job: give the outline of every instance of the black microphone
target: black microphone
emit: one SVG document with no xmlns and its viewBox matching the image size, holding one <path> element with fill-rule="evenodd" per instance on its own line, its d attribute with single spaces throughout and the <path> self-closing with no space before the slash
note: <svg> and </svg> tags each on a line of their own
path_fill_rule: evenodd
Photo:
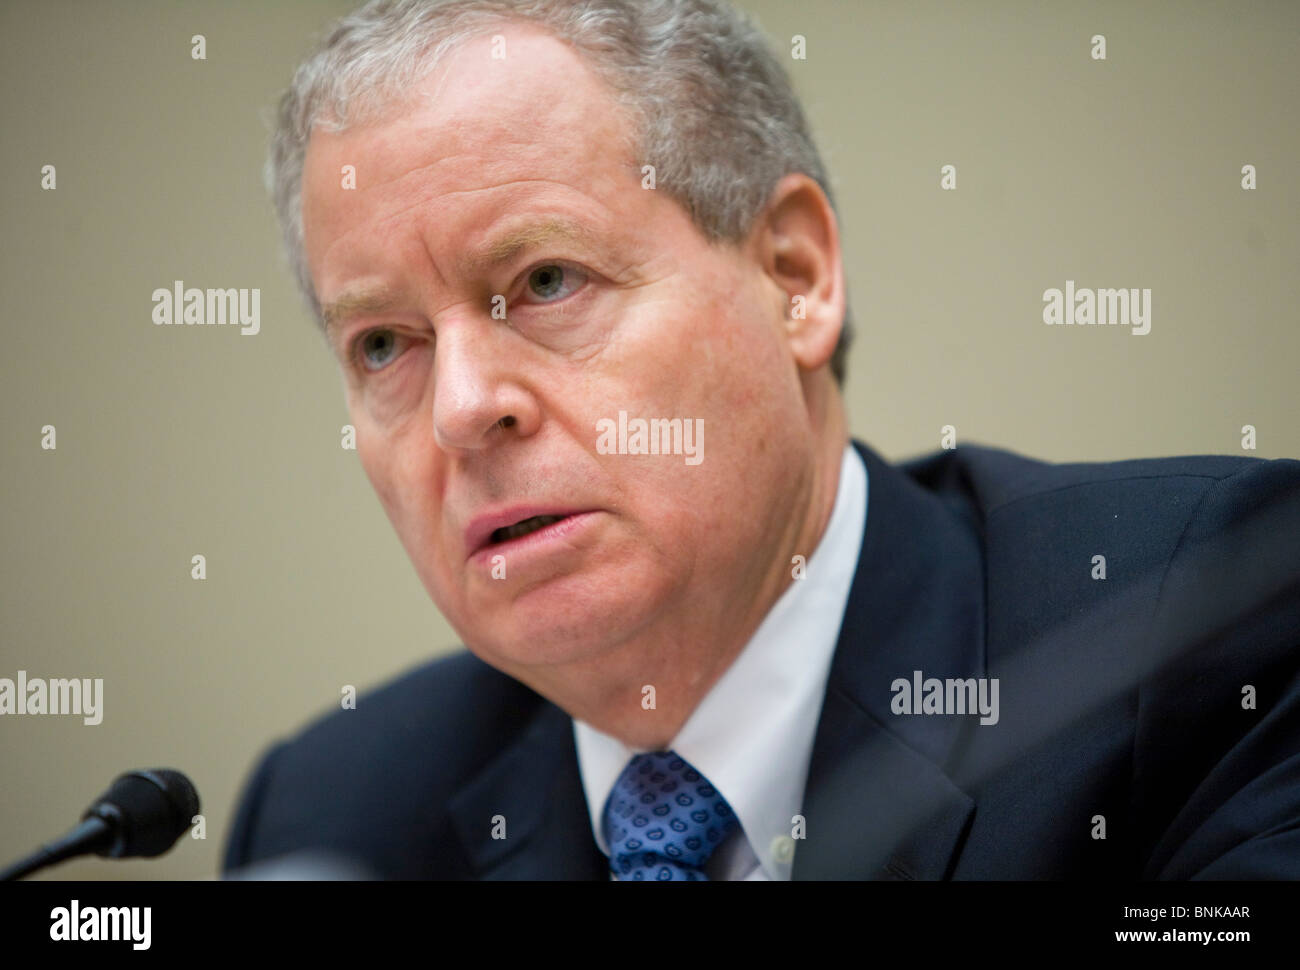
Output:
<svg viewBox="0 0 1300 970">
<path fill-rule="evenodd" d="M 14 880 L 50 865 L 92 852 L 104 857 L 119 858 L 139 856 L 152 857 L 165 853 L 190 825 L 200 806 L 197 790 L 183 773 L 168 768 L 128 772 L 118 777 L 111 786 L 84 814 L 81 823 L 62 837 L 43 846 L 31 855 L 0 871 L 0 881 Z"/>
</svg>

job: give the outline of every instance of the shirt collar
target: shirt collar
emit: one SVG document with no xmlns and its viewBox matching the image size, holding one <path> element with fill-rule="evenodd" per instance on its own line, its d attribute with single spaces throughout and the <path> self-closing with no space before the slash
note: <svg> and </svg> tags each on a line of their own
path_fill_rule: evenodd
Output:
<svg viewBox="0 0 1300 970">
<path fill-rule="evenodd" d="M 757 859 L 770 880 L 790 879 L 792 816 L 799 813 L 822 700 L 866 525 L 868 486 L 866 467 L 850 443 L 843 454 L 835 504 L 824 534 L 802 568 L 803 577 L 792 582 L 765 617 L 753 637 L 696 708 L 669 747 L 709 779 L 731 806 Z M 602 811 L 615 782 L 637 750 L 575 718 L 574 729 L 579 766 L 596 843 L 607 856 L 610 850 L 602 835 Z"/>
</svg>

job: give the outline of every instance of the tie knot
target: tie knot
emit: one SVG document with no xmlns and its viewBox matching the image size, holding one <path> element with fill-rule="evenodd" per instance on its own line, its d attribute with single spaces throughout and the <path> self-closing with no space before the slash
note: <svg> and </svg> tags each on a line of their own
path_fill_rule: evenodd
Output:
<svg viewBox="0 0 1300 970">
<path fill-rule="evenodd" d="M 704 880 L 703 866 L 713 851 L 739 823 L 729 805 L 704 776 L 673 751 L 641 754 L 631 759 L 613 787 L 603 814 L 603 833 L 610 850 L 611 870 L 619 880 Z"/>
</svg>

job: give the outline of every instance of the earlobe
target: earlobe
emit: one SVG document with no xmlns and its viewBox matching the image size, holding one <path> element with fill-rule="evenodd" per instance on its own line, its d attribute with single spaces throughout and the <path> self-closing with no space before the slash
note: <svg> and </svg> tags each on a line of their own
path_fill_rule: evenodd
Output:
<svg viewBox="0 0 1300 970">
<path fill-rule="evenodd" d="M 829 364 L 836 348 L 843 320 L 835 320 L 828 316 L 820 314 L 816 318 L 810 317 L 804 321 L 792 320 L 787 323 L 788 341 L 793 356 L 803 370 L 812 371 Z"/>
</svg>

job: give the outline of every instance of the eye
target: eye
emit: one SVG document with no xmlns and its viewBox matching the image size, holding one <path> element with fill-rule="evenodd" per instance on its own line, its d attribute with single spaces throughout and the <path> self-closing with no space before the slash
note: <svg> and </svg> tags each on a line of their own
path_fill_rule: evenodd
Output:
<svg viewBox="0 0 1300 970">
<path fill-rule="evenodd" d="M 381 370 L 400 355 L 401 339 L 391 328 L 376 328 L 363 333 L 353 342 L 353 359 L 367 370 L 373 372 Z"/>
<path fill-rule="evenodd" d="M 526 292 L 538 297 L 543 303 L 554 303 L 570 295 L 582 286 L 587 281 L 587 274 L 573 266 L 555 263 L 548 263 L 537 266 L 529 272 L 526 283 Z"/>
</svg>

